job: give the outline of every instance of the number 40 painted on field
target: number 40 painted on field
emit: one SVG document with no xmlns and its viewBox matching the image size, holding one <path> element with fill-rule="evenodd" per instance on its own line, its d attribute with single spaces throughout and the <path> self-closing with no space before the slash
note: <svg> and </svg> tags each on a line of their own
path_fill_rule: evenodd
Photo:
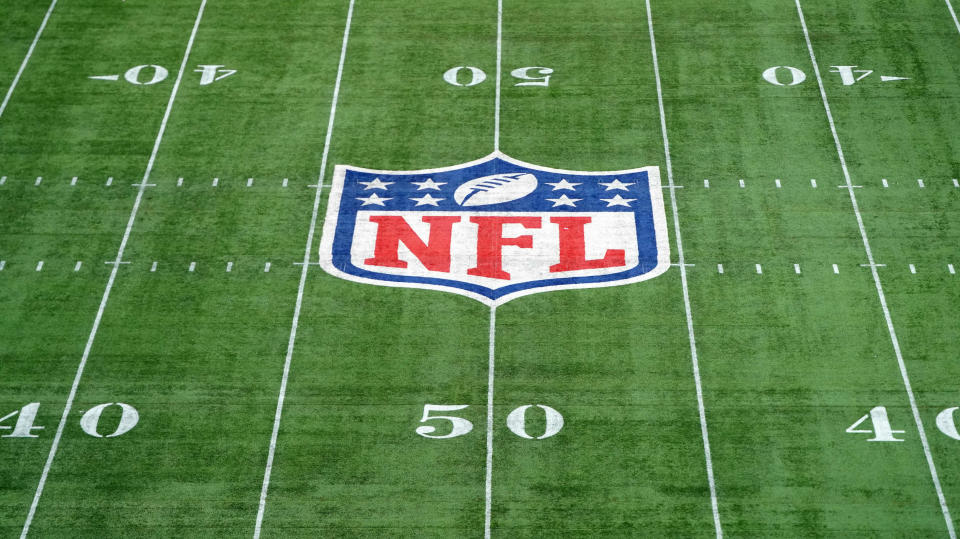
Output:
<svg viewBox="0 0 960 539">
<path fill-rule="evenodd" d="M 893 430 L 885 406 L 876 406 L 845 430 L 849 434 L 873 434 L 873 436 L 865 441 L 872 442 L 901 442 L 905 439 L 895 437 L 899 434 L 904 434 L 905 430 Z M 953 407 L 942 410 L 936 417 L 936 425 L 943 434 L 953 439 L 960 441 L 960 435 L 954 417 L 954 413 L 959 407 Z M 873 430 L 860 427 L 869 420 Z"/>
<path fill-rule="evenodd" d="M 90 436 L 101 438 L 108 438 L 120 436 L 128 432 L 136 426 L 139 421 L 138 411 L 132 406 L 124 403 L 104 403 L 91 408 L 84 413 L 80 422 L 81 429 Z M 0 438 L 36 438 L 40 435 L 32 432 L 45 429 L 41 426 L 34 426 L 40 403 L 35 401 L 0 418 L 0 433 L 4 430 L 11 430 L 9 434 L 0 435 Z M 119 406 L 121 410 L 121 417 L 118 425 L 113 432 L 105 435 L 98 431 L 99 422 L 103 411 L 111 406 Z M 11 426 L 2 424 L 8 421 L 12 422 L 15 416 L 17 421 Z"/>
</svg>

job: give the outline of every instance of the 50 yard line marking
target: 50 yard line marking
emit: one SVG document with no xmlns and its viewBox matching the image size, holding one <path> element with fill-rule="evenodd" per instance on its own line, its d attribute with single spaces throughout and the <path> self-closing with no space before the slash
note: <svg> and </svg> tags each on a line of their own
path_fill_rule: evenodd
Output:
<svg viewBox="0 0 960 539">
<path fill-rule="evenodd" d="M 660 119 L 673 218 L 674 229 L 677 245 L 685 311 L 692 365 L 695 383 L 701 432 L 716 536 L 719 539 L 723 537 L 718 506 L 718 501 L 711 454 L 696 342 L 693 323 L 689 292 L 676 197 L 663 100 L 662 86 L 657 55 L 650 0 L 645 0 L 648 25 L 657 92 Z"/>
<path fill-rule="evenodd" d="M 272 432 L 270 441 L 253 537 L 258 539 L 261 533 L 279 430 L 294 348 L 312 249 L 328 157 L 346 54 L 355 0 L 350 0 L 346 20 L 334 89 L 322 156 L 320 170 L 305 249 L 301 274 L 285 359 Z"/>
<path fill-rule="evenodd" d="M 797 10 L 810 58 L 816 77 L 820 93 L 854 212 L 887 327 L 896 358 L 929 469 L 950 539 L 957 539 L 954 527 L 916 402 L 890 312 L 885 296 L 859 207 L 855 192 L 829 103 L 801 5 L 800 0 L 795 0 Z"/>
<path fill-rule="evenodd" d="M 50 5 L 32 42 L 25 57 L 18 70 L 2 102 L 0 102 L 0 116 L 1 118 L 21 77 L 30 59 L 41 36 L 54 9 L 58 0 L 52 0 Z"/>
<path fill-rule="evenodd" d="M 179 71 L 168 101 L 157 136 L 149 159 L 117 253 L 116 259 L 112 262 L 112 269 L 91 330 L 87 341 L 63 412 L 26 519 L 21 534 L 21 539 L 27 536 L 60 442 L 81 379 L 115 281 L 129 237 L 155 162 L 189 58 L 204 11 L 207 0 L 202 0 L 189 38 Z"/>
</svg>

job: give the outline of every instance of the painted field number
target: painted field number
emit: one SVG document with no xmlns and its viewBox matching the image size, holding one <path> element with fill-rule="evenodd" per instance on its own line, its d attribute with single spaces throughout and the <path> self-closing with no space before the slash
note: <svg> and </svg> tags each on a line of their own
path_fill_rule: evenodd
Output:
<svg viewBox="0 0 960 539">
<path fill-rule="evenodd" d="M 876 406 L 869 411 L 869 413 L 863 416 L 852 425 L 846 429 L 846 433 L 857 434 L 873 434 L 874 436 L 866 441 L 871 442 L 901 442 L 905 440 L 896 438 L 894 434 L 902 434 L 906 431 L 900 430 L 893 430 L 889 420 L 886 408 L 883 406 Z M 873 426 L 872 430 L 859 428 L 864 423 L 869 420 Z"/>
<path fill-rule="evenodd" d="M 456 66 L 443 73 L 443 80 L 449 84 L 460 87 L 471 87 L 482 83 L 487 79 L 487 75 L 482 69 L 472 66 Z M 548 87 L 551 75 L 555 72 L 552 68 L 537 66 L 515 68 L 510 72 L 511 76 L 519 80 L 514 86 L 520 87 L 527 86 L 537 86 Z"/>
<path fill-rule="evenodd" d="M 93 407 L 84 413 L 80 421 L 81 429 L 88 435 L 100 438 L 107 438 L 120 436 L 128 432 L 136 426 L 139 421 L 139 413 L 133 406 L 123 403 L 105 403 Z M 8 434 L 0 435 L 0 438 L 37 438 L 39 434 L 34 434 L 33 431 L 45 429 L 43 426 L 34 426 L 40 403 L 33 402 L 0 418 L 0 432 L 7 430 L 12 431 Z M 101 416 L 105 410 L 112 406 L 119 406 L 121 414 L 119 422 L 115 429 L 109 434 L 101 434 L 99 430 Z"/>
<path fill-rule="evenodd" d="M 32 434 L 32 430 L 39 430 L 45 428 L 41 426 L 33 426 L 40 403 L 35 402 L 27 404 L 20 409 L 12 412 L 0 418 L 0 429 L 11 430 L 11 433 L 0 436 L 4 438 L 37 438 L 38 434 Z M 2 424 L 7 421 L 12 421 L 15 416 L 17 421 L 12 426 Z"/>
<path fill-rule="evenodd" d="M 548 406 L 538 404 L 521 406 L 510 412 L 507 418 L 507 428 L 520 438 L 541 440 L 555 435 L 563 428 L 564 422 L 562 415 L 556 410 Z M 422 425 L 416 428 L 416 434 L 430 439 L 449 439 L 467 434 L 473 430 L 473 423 L 466 419 L 461 417 L 445 415 L 436 415 L 432 412 L 452 412 L 466 409 L 470 405 L 443 405 L 425 404 L 420 423 L 438 420 L 449 422 L 449 427 L 441 430 L 447 434 L 435 434 L 439 427 L 432 425 Z M 528 409 L 536 407 L 545 413 L 545 430 L 542 435 L 534 436 L 528 434 L 526 426 L 526 416 Z"/>
</svg>

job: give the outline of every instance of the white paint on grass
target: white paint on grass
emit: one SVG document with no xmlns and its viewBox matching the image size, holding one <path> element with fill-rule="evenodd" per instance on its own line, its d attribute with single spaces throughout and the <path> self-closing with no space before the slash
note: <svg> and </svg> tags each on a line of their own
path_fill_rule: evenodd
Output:
<svg viewBox="0 0 960 539">
<path fill-rule="evenodd" d="M 0 271 L 4 271 L 3 270 L 5 267 L 6 261 L 4 260 L 0 260 Z"/>
<path fill-rule="evenodd" d="M 889 186 L 888 180 L 885 178 L 883 178 L 882 181 L 882 185 L 884 188 L 888 188 Z"/>
<path fill-rule="evenodd" d="M 3 176 L 1 177 L 0 178 L 0 185 L 4 185 L 6 183 L 7 177 L 8 176 Z"/>
<path fill-rule="evenodd" d="M 270 272 L 271 267 L 271 263 L 270 262 L 266 262 L 264 268 L 264 273 L 266 273 Z"/>
<path fill-rule="evenodd" d="M 44 265 L 44 260 L 43 262 L 42 260 L 38 262 L 36 266 L 35 271 L 38 272 L 42 271 L 42 269 Z"/>
<path fill-rule="evenodd" d="M 960 182 L 957 178 L 953 178 L 952 181 L 953 184 L 955 188 L 960 188 Z"/>
<path fill-rule="evenodd" d="M 113 182 L 114 178 L 112 177 L 108 177 L 108 178 L 105 185 L 107 186 L 111 186 Z"/>
<path fill-rule="evenodd" d="M 188 272 L 195 272 L 196 266 L 196 262 L 191 261 L 189 265 Z"/>
<path fill-rule="evenodd" d="M 312 214 L 305 247 L 301 273 L 285 358 L 272 431 L 265 468 L 253 538 L 260 538 L 265 511 L 273 463 L 275 456 L 277 441 L 298 326 L 308 271 L 313 250 L 313 244 L 323 185 L 336 113 L 355 1 L 350 0 L 344 30 L 340 55 L 322 156 L 318 184 L 313 205 Z"/>
<path fill-rule="evenodd" d="M 915 274 L 917 273 L 916 268 L 914 264 L 909 264 L 909 270 L 911 274 Z"/>
<path fill-rule="evenodd" d="M 90 333 L 85 346 L 61 417 L 31 505 L 21 533 L 21 539 L 27 536 L 53 462 L 55 458 L 78 388 L 108 301 L 119 270 L 124 252 L 128 241 L 164 135 L 180 85 L 193 45 L 207 0 L 202 0 L 188 41 L 178 75 L 171 92 L 147 166 L 132 209 L 103 295 Z"/>
<path fill-rule="evenodd" d="M 283 178 L 282 183 L 282 187 L 286 188 L 287 186 L 288 188 L 288 178 Z"/>
<path fill-rule="evenodd" d="M 800 264 L 794 264 L 794 270 L 796 274 L 801 274 L 801 269 Z"/>
<path fill-rule="evenodd" d="M 177 187 L 181 187 L 183 185 L 184 179 L 183 177 L 179 177 L 177 181 Z"/>
<path fill-rule="evenodd" d="M 925 187 L 924 180 L 922 179 L 917 179 L 917 181 L 919 188 L 923 188 Z"/>
<path fill-rule="evenodd" d="M 70 185 L 72 186 L 76 186 L 78 181 L 78 176 L 77 178 L 76 176 L 72 178 L 71 181 Z"/>
<path fill-rule="evenodd" d="M 755 264 L 755 269 L 757 274 L 761 274 L 763 273 L 761 264 Z"/>
<path fill-rule="evenodd" d="M 810 182 L 812 188 L 817 188 L 817 183 L 816 179 L 811 179 Z"/>
<path fill-rule="evenodd" d="M 494 123 L 494 151 L 499 153 L 500 147 L 500 126 L 501 92 L 502 50 L 502 32 L 503 4 L 502 0 L 498 0 L 497 13 L 497 28 L 496 51 L 496 73 Z M 486 534 L 489 538 L 489 529 Z"/>
<path fill-rule="evenodd" d="M 709 179 L 704 179 L 704 188 L 710 188 L 710 183 Z"/>
<path fill-rule="evenodd" d="M 833 273 L 835 274 L 839 274 L 839 268 L 837 264 L 832 264 Z"/>
<path fill-rule="evenodd" d="M 74 267 L 74 270 L 72 271 L 76 272 L 80 271 L 80 270 L 82 266 L 82 261 L 77 261 Z"/>
<path fill-rule="evenodd" d="M 42 34 L 57 3 L 57 0 L 52 0 L 50 5 L 26 54 L 13 80 L 0 105 L 0 116 L 1 118 L 21 77 L 31 57 Z"/>
<path fill-rule="evenodd" d="M 154 261 L 151 266 L 150 271 L 151 272 L 155 272 L 157 271 L 158 263 L 157 261 Z"/>
<path fill-rule="evenodd" d="M 775 185 L 778 189 L 782 187 L 781 180 L 779 179 L 775 179 Z"/>
<path fill-rule="evenodd" d="M 960 31 L 960 20 L 959 22 L 955 11 L 950 0 L 945 0 L 948 9 L 956 28 L 959 33 Z"/>
<path fill-rule="evenodd" d="M 233 267 L 234 263 L 231 261 L 232 262 L 228 262 L 226 266 L 226 272 L 232 272 Z"/>
<path fill-rule="evenodd" d="M 35 186 L 39 186 L 41 183 L 43 179 L 42 177 L 38 176 L 35 181 Z"/>
<path fill-rule="evenodd" d="M 217 177 L 215 177 L 212 182 L 212 187 L 217 187 L 219 183 L 219 178 Z"/>
<path fill-rule="evenodd" d="M 252 187 L 253 185 L 254 179 L 252 178 L 248 178 L 246 184 L 247 187 Z"/>
<path fill-rule="evenodd" d="M 492 478 L 493 456 L 493 426 L 494 420 L 493 413 L 495 369 L 495 339 L 496 317 L 496 306 L 491 306 L 490 310 L 488 340 L 488 380 L 487 403 L 486 434 L 485 488 L 484 539 L 491 539 L 492 509 Z"/>
<path fill-rule="evenodd" d="M 955 274 L 956 272 L 953 264 L 948 264 L 947 267 L 950 274 Z"/>
<path fill-rule="evenodd" d="M 717 268 L 718 274 L 722 274 L 724 273 L 724 269 L 722 264 L 717 264 Z"/>
<path fill-rule="evenodd" d="M 697 349 L 692 314 L 684 253 L 679 221 L 676 189 L 669 189 L 670 194 L 674 228 L 678 254 L 681 280 L 692 366 L 694 377 L 706 469 L 716 536 L 719 539 L 723 537 L 718 504 L 718 500 L 711 453 Z M 672 165 L 663 99 L 663 93 L 660 75 L 650 0 L 645 0 L 652 59 L 656 84 L 660 121 L 668 180 L 668 184 L 673 188 L 674 184 Z"/>
<path fill-rule="evenodd" d="M 739 187 L 741 188 L 745 188 L 745 181 L 742 179 L 740 179 L 739 182 Z"/>
<path fill-rule="evenodd" d="M 801 5 L 800 0 L 795 0 L 798 15 L 803 31 L 809 55 L 816 77 L 823 104 L 841 167 L 847 186 L 851 187 L 848 191 L 881 307 L 903 382 L 931 476 L 936 492 L 950 539 L 956 539 L 955 529 L 943 491 L 907 371 L 905 363 L 881 282 L 853 186 L 842 147 L 831 110 L 823 81 Z"/>
</svg>

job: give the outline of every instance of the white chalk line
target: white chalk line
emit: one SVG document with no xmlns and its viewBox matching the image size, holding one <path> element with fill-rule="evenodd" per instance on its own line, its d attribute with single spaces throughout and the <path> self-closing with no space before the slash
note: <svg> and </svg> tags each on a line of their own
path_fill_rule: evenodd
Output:
<svg viewBox="0 0 960 539">
<path fill-rule="evenodd" d="M 691 357 L 695 384 L 704 454 L 716 537 L 720 539 L 723 535 L 719 512 L 717 491 L 713 467 L 699 364 L 689 293 L 685 260 L 679 221 L 676 189 L 670 188 L 670 193 L 674 230 L 677 246 L 678 256 Z M 668 185 L 674 187 L 674 182 L 663 98 L 663 94 L 655 38 L 650 0 L 645 0 L 657 94 L 668 181 Z"/>
<path fill-rule="evenodd" d="M 892 320 L 866 231 L 854 189 L 825 89 L 800 1 L 794 0 L 815 74 L 826 114 L 849 194 L 868 261 L 884 316 L 888 331 L 917 428 L 931 476 L 950 538 L 956 539 L 956 534 L 931 451 L 909 378 L 897 335 Z"/>
<path fill-rule="evenodd" d="M 80 381 L 120 267 L 126 246 L 162 141 L 175 99 L 183 77 L 206 4 L 206 0 L 202 0 L 188 42 L 179 71 L 169 98 L 158 133 L 139 188 L 137 196 L 126 226 L 115 260 L 90 333 L 83 351 L 66 404 L 59 423 L 21 534 L 21 539 L 27 536 L 60 442 Z"/>
<path fill-rule="evenodd" d="M 22 75 L 26 68 L 38 42 L 58 1 L 52 0 L 50 5 L 32 42 L 25 57 L 18 70 L 2 102 L 0 102 L 0 116 L 1 118 Z"/>
<path fill-rule="evenodd" d="M 955 11 L 950 0 L 945 0 L 945 2 L 952 18 L 956 28 L 960 33 L 960 20 L 959 22 Z"/>
<path fill-rule="evenodd" d="M 493 456 L 493 435 L 494 417 L 493 413 L 494 399 L 495 359 L 496 306 L 490 308 L 488 364 L 488 381 L 487 404 L 486 434 L 485 504 L 484 537 L 490 539 L 491 535 L 492 513 L 492 478 Z"/>
<path fill-rule="evenodd" d="M 272 470 L 290 370 L 296 338 L 306 281 L 309 268 L 321 198 L 335 118 L 353 13 L 355 0 L 350 0 L 345 25 L 340 56 L 323 150 L 318 182 L 313 206 L 311 220 L 303 258 L 301 274 L 282 375 L 274 421 L 265 469 L 253 537 L 258 539 L 261 535 Z"/>
</svg>

